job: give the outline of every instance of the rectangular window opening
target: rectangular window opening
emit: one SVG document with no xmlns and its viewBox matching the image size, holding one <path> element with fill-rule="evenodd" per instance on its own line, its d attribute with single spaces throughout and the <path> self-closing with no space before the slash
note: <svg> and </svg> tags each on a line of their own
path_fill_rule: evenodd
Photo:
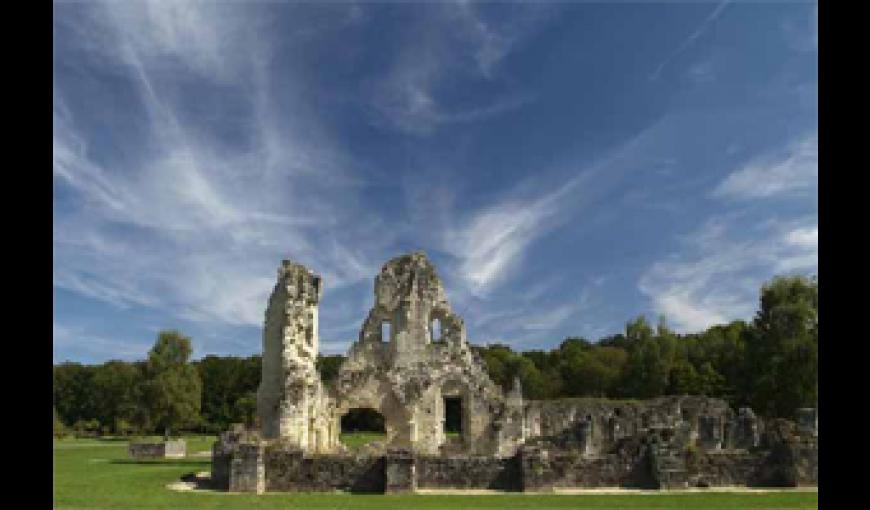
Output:
<svg viewBox="0 0 870 510">
<path fill-rule="evenodd" d="M 430 328 L 430 332 L 431 336 L 430 341 L 434 343 L 440 342 L 444 341 L 442 334 L 442 329 L 440 319 L 436 319 L 431 320 Z"/>
<path fill-rule="evenodd" d="M 462 411 L 462 401 L 461 397 L 444 397 L 444 432 L 448 435 L 460 435 L 462 432 L 462 424 L 463 420 Z"/>
</svg>

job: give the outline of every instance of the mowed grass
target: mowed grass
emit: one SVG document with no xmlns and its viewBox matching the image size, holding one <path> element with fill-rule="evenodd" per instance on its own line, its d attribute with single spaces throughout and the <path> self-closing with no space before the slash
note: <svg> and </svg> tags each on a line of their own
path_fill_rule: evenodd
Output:
<svg viewBox="0 0 870 510">
<path fill-rule="evenodd" d="M 521 494 L 463 495 L 357 495 L 337 493 L 287 494 L 232 494 L 221 492 L 177 492 L 165 488 L 166 484 L 179 480 L 184 474 L 210 470 L 210 459 L 191 457 L 183 459 L 137 462 L 127 457 L 127 442 L 120 440 L 90 440 L 68 439 L 54 442 L 54 507 L 60 509 L 365 509 L 486 509 L 533 508 L 538 510 L 568 508 L 609 509 L 621 508 L 632 509 L 755 509 L 818 508 L 818 495 L 814 492 L 733 493 L 684 493 L 608 495 L 537 495 Z M 188 438 L 188 454 L 210 449 L 213 438 Z"/>
<path fill-rule="evenodd" d="M 358 450 L 363 446 L 374 441 L 382 441 L 386 439 L 386 434 L 377 432 L 354 432 L 352 433 L 344 433 L 340 434 L 340 441 L 351 450 L 354 451 Z"/>
</svg>

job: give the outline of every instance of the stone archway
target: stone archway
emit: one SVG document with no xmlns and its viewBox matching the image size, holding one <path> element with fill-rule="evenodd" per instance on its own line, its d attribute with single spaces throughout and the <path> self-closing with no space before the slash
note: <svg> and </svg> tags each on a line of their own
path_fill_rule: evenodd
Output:
<svg viewBox="0 0 870 510">
<path fill-rule="evenodd" d="M 337 396 L 337 404 L 333 418 L 336 425 L 335 429 L 338 434 L 341 430 L 341 419 L 352 409 L 370 409 L 378 413 L 383 417 L 384 431 L 385 436 L 383 440 L 385 447 L 397 447 L 410 448 L 412 441 L 411 418 L 406 409 L 395 395 L 389 382 L 375 378 L 371 378 L 363 384 Z"/>
<path fill-rule="evenodd" d="M 383 415 L 375 409 L 369 408 L 352 408 L 339 417 L 340 433 L 339 439 L 346 449 L 354 452 L 369 451 L 377 451 L 385 444 L 386 436 L 385 420 Z"/>
</svg>

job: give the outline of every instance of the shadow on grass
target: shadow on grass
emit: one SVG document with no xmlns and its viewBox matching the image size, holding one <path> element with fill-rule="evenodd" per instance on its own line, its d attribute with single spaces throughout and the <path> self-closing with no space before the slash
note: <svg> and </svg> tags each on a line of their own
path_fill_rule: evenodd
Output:
<svg viewBox="0 0 870 510">
<path fill-rule="evenodd" d="M 197 473 L 191 472 L 181 476 L 181 481 L 188 483 L 193 485 L 192 489 L 199 490 L 217 491 L 219 488 L 212 483 L 210 476 L 200 477 Z"/>
</svg>

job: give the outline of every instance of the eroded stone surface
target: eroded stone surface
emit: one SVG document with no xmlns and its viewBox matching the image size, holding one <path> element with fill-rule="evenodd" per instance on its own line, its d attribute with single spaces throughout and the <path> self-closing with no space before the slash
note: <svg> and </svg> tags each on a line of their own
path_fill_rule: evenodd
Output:
<svg viewBox="0 0 870 510">
<path fill-rule="evenodd" d="M 303 266 L 284 260 L 267 308 L 263 340 L 262 380 L 258 392 L 258 431 L 235 428 L 222 434 L 213 449 L 212 479 L 216 486 L 233 491 L 295 490 L 412 491 L 419 487 L 546 491 L 574 487 L 643 487 L 666 489 L 738 485 L 783 486 L 814 484 L 817 479 L 817 410 L 799 409 L 797 423 L 780 420 L 767 425 L 748 408 L 733 410 L 723 400 L 704 397 L 676 396 L 639 401 L 617 401 L 602 399 L 564 399 L 549 401 L 524 401 L 518 379 L 507 393 L 491 381 L 482 362 L 467 342 L 464 320 L 452 310 L 434 267 L 423 253 L 416 252 L 389 260 L 374 280 L 374 303 L 337 376 L 328 386 L 321 383 L 315 364 L 318 348 L 318 305 L 324 288 L 321 278 Z M 353 408 L 373 408 L 385 417 L 386 439 L 379 447 L 351 456 L 339 442 L 340 418 Z M 460 437 L 447 439 L 445 432 L 446 398 L 459 399 L 462 420 Z"/>
<path fill-rule="evenodd" d="M 278 281 L 268 304 L 264 334 L 262 379 L 258 394 L 258 417 L 264 439 L 279 439 L 307 453 L 336 453 L 342 450 L 339 440 L 341 416 L 354 408 L 372 408 L 384 415 L 387 437 L 385 448 L 406 448 L 418 453 L 438 454 L 447 441 L 444 432 L 444 397 L 459 397 L 462 409 L 462 436 L 456 448 L 467 452 L 512 455 L 522 436 L 522 396 L 518 387 L 508 398 L 488 377 L 484 365 L 467 344 L 464 320 L 452 311 L 434 267 L 422 252 L 390 259 L 375 279 L 374 303 L 360 331 L 359 340 L 353 344 L 333 386 L 328 391 L 320 382 L 315 366 L 318 343 L 318 305 L 322 290 L 321 278 L 300 265 L 285 260 L 278 272 Z"/>
</svg>

